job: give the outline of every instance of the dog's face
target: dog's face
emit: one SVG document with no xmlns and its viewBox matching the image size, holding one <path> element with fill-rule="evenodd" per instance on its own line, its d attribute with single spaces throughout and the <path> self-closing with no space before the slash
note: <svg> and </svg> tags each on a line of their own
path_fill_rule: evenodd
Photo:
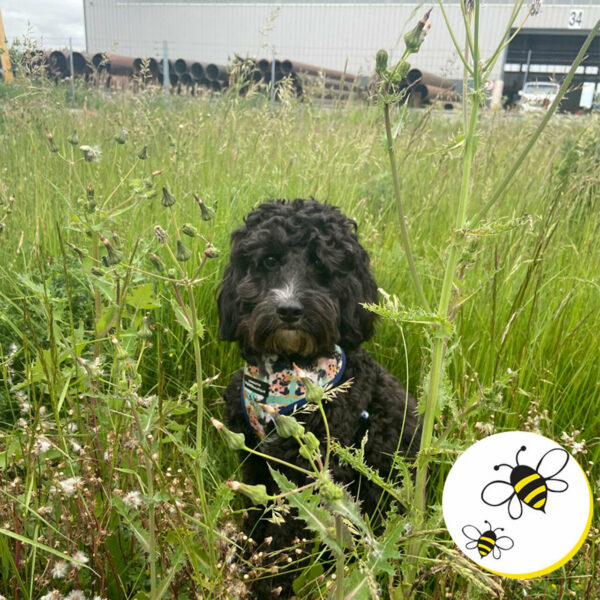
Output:
<svg viewBox="0 0 600 600">
<path fill-rule="evenodd" d="M 232 248 L 230 262 L 226 268 L 219 297 L 220 335 L 225 340 L 238 341 L 246 358 L 263 354 L 296 355 L 307 357 L 329 353 L 337 343 L 347 350 L 354 348 L 373 334 L 373 314 L 361 307 L 360 302 L 377 302 L 377 286 L 369 271 L 369 257 L 357 240 L 356 224 L 341 213 L 337 207 L 298 199 L 289 203 L 279 201 L 263 204 L 248 215 L 244 226 L 232 233 Z"/>
</svg>

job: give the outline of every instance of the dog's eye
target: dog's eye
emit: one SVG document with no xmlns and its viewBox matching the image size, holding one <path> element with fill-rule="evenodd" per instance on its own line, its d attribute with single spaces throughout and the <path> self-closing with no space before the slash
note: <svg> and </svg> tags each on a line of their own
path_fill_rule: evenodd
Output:
<svg viewBox="0 0 600 600">
<path fill-rule="evenodd" d="M 279 261 L 278 257 L 273 255 L 266 255 L 262 260 L 263 265 L 267 268 L 271 269 L 278 265 Z"/>
<path fill-rule="evenodd" d="M 313 266 L 314 266 L 317 271 L 321 271 L 325 270 L 325 267 L 321 260 L 318 258 L 314 258 L 312 261 Z"/>
</svg>

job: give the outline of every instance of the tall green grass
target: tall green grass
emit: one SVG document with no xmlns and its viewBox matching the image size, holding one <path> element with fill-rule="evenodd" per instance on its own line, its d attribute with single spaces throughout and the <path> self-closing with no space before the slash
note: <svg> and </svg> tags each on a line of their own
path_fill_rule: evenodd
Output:
<svg viewBox="0 0 600 600">
<path fill-rule="evenodd" d="M 206 262 L 192 290 L 204 331 L 200 344 L 205 415 L 221 417 L 221 392 L 240 362 L 236 347 L 218 340 L 215 298 L 227 256 L 229 235 L 252 207 L 269 198 L 313 197 L 338 205 L 356 221 L 380 287 L 410 307 L 419 303 L 401 247 L 379 109 L 350 103 L 327 108 L 285 97 L 272 113 L 264 100 L 232 96 L 174 99 L 168 114 L 151 90 L 135 97 L 89 96 L 85 110 L 67 110 L 60 90 L 24 85 L 4 93 L 0 125 L 0 219 L 3 224 L 0 247 L 0 595 L 37 599 L 56 587 L 63 595 L 78 589 L 108 598 L 178 597 L 242 598 L 247 580 L 264 575 L 261 561 L 246 565 L 236 528 L 244 512 L 224 482 L 234 477 L 240 465 L 205 422 L 201 448 L 197 447 L 195 354 L 173 283 L 177 273 L 157 273 L 147 255 L 154 251 L 167 264 L 170 256 L 155 238 L 154 226 L 164 227 L 174 248 L 176 233 L 168 210 L 160 204 L 163 185 L 177 198 L 173 213 L 178 226 L 189 222 L 222 253 Z M 447 453 L 440 455 L 428 492 L 428 502 L 437 504 L 452 457 L 474 439 L 508 428 L 536 430 L 575 448 L 585 442 L 580 458 L 597 493 L 600 417 L 599 188 L 599 119 L 558 116 L 549 123 L 519 173 L 488 216 L 497 223 L 493 231 L 468 232 L 469 243 L 459 260 L 459 286 L 454 293 L 456 335 L 449 351 L 447 392 L 438 427 L 447 437 Z M 461 115 L 418 110 L 392 114 L 408 228 L 417 266 L 430 302 L 441 287 L 461 176 L 459 132 Z M 503 587 L 506 597 L 598 597 L 596 528 L 580 553 L 558 573 L 527 585 L 489 578 L 479 585 L 461 560 L 433 546 L 418 584 L 425 597 L 488 597 Z M 537 126 L 537 117 L 485 113 L 480 116 L 470 198 L 477 208 L 508 171 L 516 154 Z M 383 319 L 367 349 L 418 397 L 423 385 L 428 339 L 418 324 L 399 327 Z M 123 262 L 109 269 L 93 263 L 94 252 L 105 254 L 94 227 L 111 241 L 113 230 L 120 240 Z M 205 242 L 184 238 L 194 257 L 181 265 L 190 278 L 201 264 Z M 203 221 L 193 193 L 216 210 L 213 220 Z M 85 162 L 79 144 L 100 147 L 100 161 Z M 85 553 L 63 578 L 53 578 L 77 551 Z M 93 185 L 96 213 L 86 213 L 88 184 Z M 139 336 L 144 315 L 151 327 L 150 338 Z M 430 528 L 443 526 L 437 511 L 433 511 Z M 114 140 L 124 126 L 128 133 L 124 145 Z M 116 321 L 107 320 L 115 306 L 120 311 Z M 82 260 L 68 244 L 88 253 Z M 52 152 L 46 128 L 59 152 Z M 76 129 L 78 145 L 68 143 Z M 147 145 L 147 160 L 137 158 Z"/>
</svg>

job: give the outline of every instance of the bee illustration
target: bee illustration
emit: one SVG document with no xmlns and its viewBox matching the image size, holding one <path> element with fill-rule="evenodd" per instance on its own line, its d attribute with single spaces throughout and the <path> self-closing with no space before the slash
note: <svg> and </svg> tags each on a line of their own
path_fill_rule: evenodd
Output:
<svg viewBox="0 0 600 600">
<path fill-rule="evenodd" d="M 486 520 L 484 521 L 490 528 L 482 533 L 474 525 L 467 525 L 462 528 L 463 534 L 471 540 L 466 545 L 467 550 L 477 548 L 481 558 L 485 557 L 491 552 L 494 559 L 499 559 L 501 555 L 501 550 L 509 550 L 514 546 L 514 542 L 510 537 L 506 536 L 497 537 L 495 532 L 499 530 L 503 532 L 504 528 L 497 528 L 494 530 L 490 522 Z"/>
<path fill-rule="evenodd" d="M 516 454 L 516 467 L 504 463 L 494 466 L 494 470 L 498 471 L 502 466 L 511 469 L 510 481 L 498 480 L 493 481 L 484 487 L 481 494 L 482 501 L 489 506 L 499 506 L 508 502 L 508 512 L 510 517 L 515 520 L 521 517 L 523 510 L 523 503 L 536 510 L 545 511 L 548 492 L 562 493 L 568 489 L 568 482 L 554 477 L 564 469 L 569 459 L 569 455 L 563 448 L 554 448 L 545 453 L 540 460 L 535 469 L 527 465 L 519 465 L 519 453 L 526 450 L 526 446 L 522 446 Z"/>
</svg>

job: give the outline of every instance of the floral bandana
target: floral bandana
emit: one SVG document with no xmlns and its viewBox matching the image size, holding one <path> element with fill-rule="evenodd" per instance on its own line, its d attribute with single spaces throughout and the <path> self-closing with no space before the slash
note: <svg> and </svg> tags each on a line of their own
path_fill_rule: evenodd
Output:
<svg viewBox="0 0 600 600">
<path fill-rule="evenodd" d="M 306 403 L 306 391 L 300 380 L 295 367 L 290 361 L 282 357 L 274 357 L 266 361 L 265 372 L 256 366 L 246 364 L 244 368 L 241 396 L 242 405 L 247 420 L 261 439 L 265 437 L 265 431 L 264 426 L 271 421 L 272 417 L 261 408 L 259 403 L 271 405 L 282 414 L 289 414 Z M 342 349 L 336 345 L 332 356 L 320 357 L 310 366 L 303 366 L 301 370 L 315 383 L 324 388 L 335 386 L 341 379 L 345 370 L 346 358 Z"/>
</svg>

